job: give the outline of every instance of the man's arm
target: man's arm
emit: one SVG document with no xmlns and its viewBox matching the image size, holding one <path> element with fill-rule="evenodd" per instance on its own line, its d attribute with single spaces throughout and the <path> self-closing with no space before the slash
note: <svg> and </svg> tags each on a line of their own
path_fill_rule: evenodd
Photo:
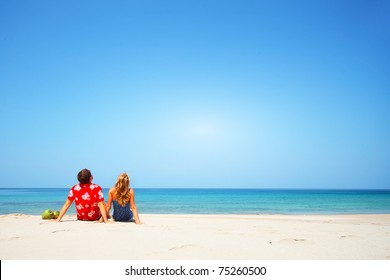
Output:
<svg viewBox="0 0 390 280">
<path fill-rule="evenodd" d="M 67 199 L 62 208 L 60 211 L 60 213 L 57 219 L 55 220 L 58 222 L 60 222 L 62 218 L 65 214 L 71 205 L 72 203 L 73 202 L 69 199 Z"/>
<path fill-rule="evenodd" d="M 107 223 L 108 222 L 107 215 L 107 211 L 105 206 L 104 201 L 102 201 L 98 203 L 98 206 L 102 215 L 104 223 Z"/>
</svg>

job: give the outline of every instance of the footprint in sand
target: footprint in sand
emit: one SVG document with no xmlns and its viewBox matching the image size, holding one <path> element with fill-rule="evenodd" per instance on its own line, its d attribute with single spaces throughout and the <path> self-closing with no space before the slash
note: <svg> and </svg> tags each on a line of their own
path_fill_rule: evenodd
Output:
<svg viewBox="0 0 390 280">
<path fill-rule="evenodd" d="M 194 247 L 194 246 L 190 244 L 185 244 L 187 245 L 183 245 L 179 246 L 170 248 L 168 251 L 173 251 L 187 248 L 191 248 Z"/>
<path fill-rule="evenodd" d="M 71 230 L 63 229 L 65 230 L 57 230 L 51 232 L 53 233 L 62 232 L 66 232 Z"/>
<path fill-rule="evenodd" d="M 352 238 L 356 236 L 353 235 L 342 235 L 338 238 L 342 239 L 347 238 Z"/>
<path fill-rule="evenodd" d="M 305 239 L 301 238 L 289 238 L 285 239 L 279 240 L 279 243 L 290 244 L 305 243 L 306 241 Z"/>
<path fill-rule="evenodd" d="M 18 240 L 22 237 L 18 236 L 10 236 L 12 237 L 8 237 L 0 238 L 1 243 L 2 242 L 4 241 L 8 242 L 6 241 Z"/>
</svg>

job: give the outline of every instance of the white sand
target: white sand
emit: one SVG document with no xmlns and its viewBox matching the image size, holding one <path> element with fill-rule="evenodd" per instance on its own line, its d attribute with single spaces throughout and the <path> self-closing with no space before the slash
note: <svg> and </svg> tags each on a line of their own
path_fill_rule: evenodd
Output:
<svg viewBox="0 0 390 280">
<path fill-rule="evenodd" d="M 0 216 L 0 260 L 38 260 L 47 259 L 62 260 L 87 259 L 91 260 L 108 259 L 144 259 L 155 260 L 170 259 L 174 260 L 191 259 L 207 260 L 212 259 L 243 259 L 290 260 L 294 259 L 305 260 L 390 260 L 390 214 L 380 215 L 332 215 L 326 216 L 264 215 L 140 215 L 142 226 L 131 223 L 119 223 L 105 224 L 77 221 L 75 216 L 65 216 L 62 223 L 44 220 L 39 216 L 12 214 Z"/>
</svg>

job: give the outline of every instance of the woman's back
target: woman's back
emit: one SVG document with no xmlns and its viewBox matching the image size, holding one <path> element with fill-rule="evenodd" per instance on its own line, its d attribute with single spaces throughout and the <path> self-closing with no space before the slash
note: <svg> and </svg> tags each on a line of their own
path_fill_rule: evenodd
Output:
<svg viewBox="0 0 390 280">
<path fill-rule="evenodd" d="M 117 181 L 114 187 L 109 190 L 107 210 L 109 212 L 113 203 L 114 206 L 113 217 L 115 221 L 128 221 L 134 218 L 134 219 L 137 224 L 141 223 L 138 216 L 138 211 L 135 204 L 134 199 L 134 190 L 129 187 L 130 183 L 130 179 L 126 173 L 121 173 L 118 177 Z"/>
<path fill-rule="evenodd" d="M 130 208 L 130 201 L 128 201 L 125 205 L 121 206 L 118 201 L 114 199 L 113 202 L 113 217 L 115 221 L 129 221 L 133 218 L 133 214 Z"/>
</svg>

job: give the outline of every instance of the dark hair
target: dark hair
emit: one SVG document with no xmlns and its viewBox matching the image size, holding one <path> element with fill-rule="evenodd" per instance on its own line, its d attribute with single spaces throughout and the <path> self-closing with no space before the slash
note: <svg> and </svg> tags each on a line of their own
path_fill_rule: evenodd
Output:
<svg viewBox="0 0 390 280">
<path fill-rule="evenodd" d="M 90 171 L 91 170 L 85 169 L 84 169 L 79 172 L 77 177 L 79 182 L 83 184 L 86 184 L 90 182 L 90 179 L 92 175 Z"/>
</svg>

